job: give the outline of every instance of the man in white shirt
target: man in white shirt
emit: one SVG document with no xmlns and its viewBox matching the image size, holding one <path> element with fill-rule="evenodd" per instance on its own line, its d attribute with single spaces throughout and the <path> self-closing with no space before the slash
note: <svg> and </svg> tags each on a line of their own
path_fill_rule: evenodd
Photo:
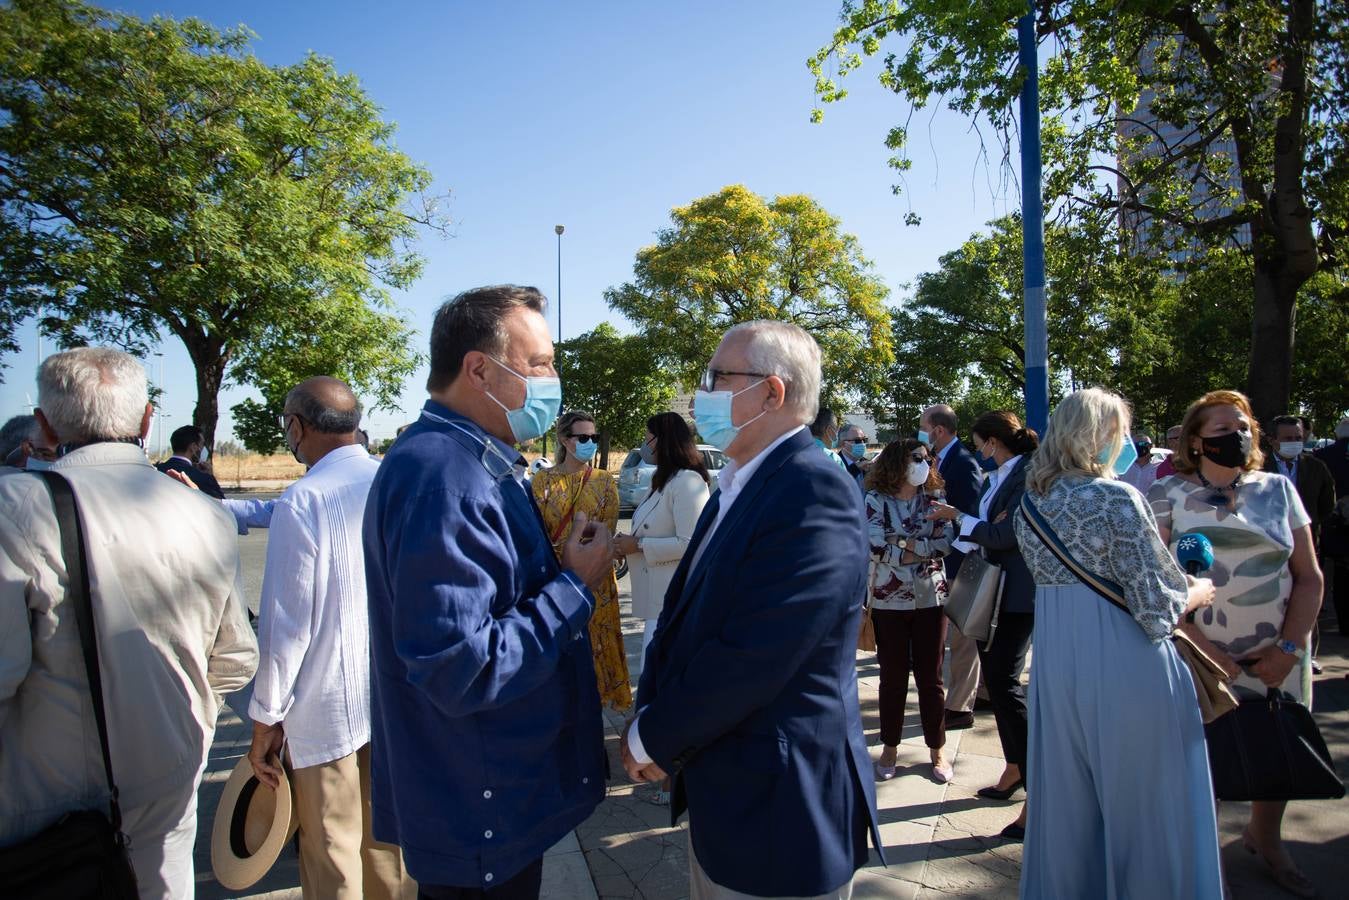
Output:
<svg viewBox="0 0 1349 900">
<path fill-rule="evenodd" d="M 249 758 L 260 781 L 275 786 L 280 774 L 273 757 L 285 748 L 299 827 L 301 885 L 306 898 L 384 898 L 412 896 L 416 888 L 405 872 L 398 847 L 373 841 L 369 816 L 370 692 L 367 602 L 362 534 L 366 498 L 379 465 L 356 441 L 361 407 L 349 387 L 335 378 L 319 377 L 303 381 L 288 394 L 281 419 L 287 445 L 311 469 L 276 501 L 272 511 L 259 618 L 260 663 L 249 711 L 255 726 Z"/>
</svg>

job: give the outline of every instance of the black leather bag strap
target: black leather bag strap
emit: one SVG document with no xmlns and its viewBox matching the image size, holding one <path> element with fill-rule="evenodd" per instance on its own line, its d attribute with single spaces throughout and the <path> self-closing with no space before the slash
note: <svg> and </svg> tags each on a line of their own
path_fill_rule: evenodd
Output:
<svg viewBox="0 0 1349 900">
<path fill-rule="evenodd" d="M 112 828 L 120 837 L 122 821 L 117 788 L 112 767 L 97 647 L 97 643 L 83 531 L 74 494 L 69 482 L 57 472 L 47 470 L 38 472 L 46 482 L 51 492 L 60 534 L 62 556 L 66 566 L 69 589 L 68 601 L 75 613 L 108 786 L 110 790 L 110 816 Z"/>
</svg>

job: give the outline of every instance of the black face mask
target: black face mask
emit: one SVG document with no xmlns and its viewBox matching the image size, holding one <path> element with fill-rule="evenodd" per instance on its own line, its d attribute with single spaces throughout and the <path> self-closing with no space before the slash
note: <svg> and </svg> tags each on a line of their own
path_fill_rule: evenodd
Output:
<svg viewBox="0 0 1349 900">
<path fill-rule="evenodd" d="M 1231 468 L 1237 468 L 1243 466 L 1249 458 L 1251 447 L 1251 435 L 1249 431 L 1235 431 L 1227 434 L 1211 438 L 1201 438 L 1202 453 L 1206 458 L 1219 465 Z"/>
</svg>

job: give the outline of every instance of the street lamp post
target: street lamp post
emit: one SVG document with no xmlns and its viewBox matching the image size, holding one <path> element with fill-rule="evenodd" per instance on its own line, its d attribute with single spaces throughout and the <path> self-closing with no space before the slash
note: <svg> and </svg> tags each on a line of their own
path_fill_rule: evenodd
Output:
<svg viewBox="0 0 1349 900">
<path fill-rule="evenodd" d="M 555 233 L 557 236 L 557 286 L 556 297 L 558 321 L 558 342 L 562 342 L 562 315 L 561 292 L 561 238 L 565 230 L 564 225 L 555 225 Z"/>
<path fill-rule="evenodd" d="M 164 393 L 164 364 L 162 352 L 156 352 L 159 368 L 158 381 L 157 385 L 158 389 L 155 420 L 156 430 L 156 443 L 158 447 L 157 455 L 162 457 L 163 453 L 164 437 L 163 433 L 164 427 L 163 415 Z"/>
</svg>

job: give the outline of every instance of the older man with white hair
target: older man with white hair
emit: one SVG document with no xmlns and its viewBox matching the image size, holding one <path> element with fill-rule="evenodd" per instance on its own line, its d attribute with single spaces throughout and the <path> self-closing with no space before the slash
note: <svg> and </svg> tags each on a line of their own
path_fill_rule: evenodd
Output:
<svg viewBox="0 0 1349 900">
<path fill-rule="evenodd" d="M 880 850 L 872 772 L 858 707 L 855 655 L 869 555 L 861 496 L 845 470 L 822 455 L 805 426 L 817 417 L 820 376 L 820 348 L 804 330 L 786 323 L 757 320 L 728 330 L 708 367 L 694 402 L 698 432 L 730 457 L 671 582 L 639 685 L 643 706 L 621 744 L 625 768 L 634 780 L 656 781 L 672 773 L 672 822 L 687 808 L 690 816 L 690 885 L 693 898 L 850 897 L 854 871 L 867 862 L 867 832 Z"/>
<path fill-rule="evenodd" d="M 142 898 L 186 898 L 194 895 L 193 853 L 197 789 L 211 743 L 221 695 L 245 686 L 257 666 L 257 643 L 245 617 L 233 518 L 216 502 L 157 473 L 141 448 L 152 418 L 144 367 L 133 357 L 112 349 L 80 348 L 51 356 L 38 368 L 39 424 L 61 455 L 51 468 L 71 485 L 82 527 L 112 764 L 132 863 Z M 74 810 L 107 810 L 109 793 L 69 586 L 78 573 L 68 572 L 51 492 L 38 474 L 17 474 L 0 479 L 0 786 L 0 848 L 19 844 Z"/>
</svg>

